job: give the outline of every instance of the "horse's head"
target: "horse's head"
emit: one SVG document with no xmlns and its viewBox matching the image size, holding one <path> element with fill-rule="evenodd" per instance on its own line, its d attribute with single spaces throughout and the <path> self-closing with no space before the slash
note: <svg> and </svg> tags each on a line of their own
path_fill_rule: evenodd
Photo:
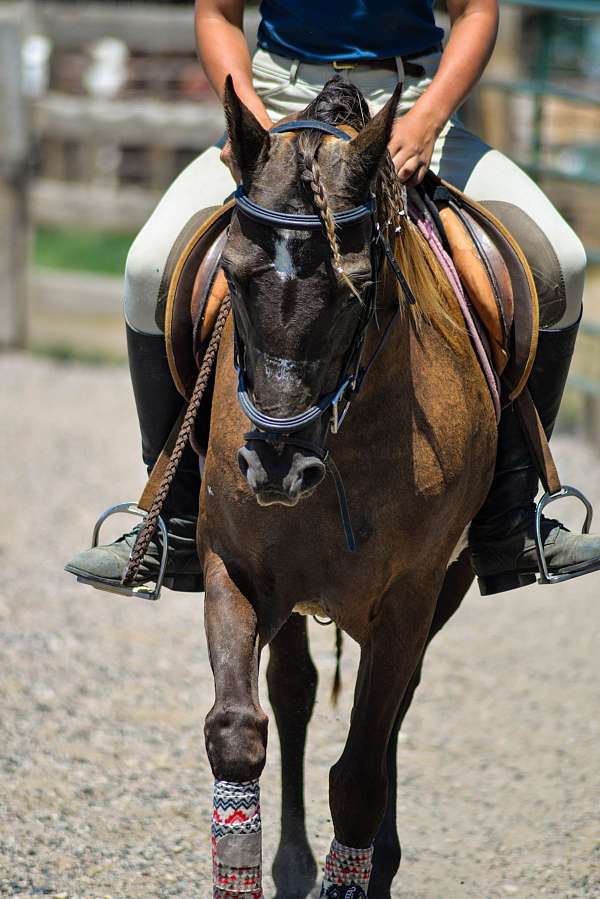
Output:
<svg viewBox="0 0 600 899">
<path fill-rule="evenodd" d="M 237 362 L 240 368 L 240 400 L 254 427 L 239 452 L 239 465 L 260 504 L 280 503 L 291 505 L 316 488 L 325 475 L 323 448 L 332 417 L 337 415 L 336 393 L 356 372 L 365 329 L 373 309 L 376 256 L 374 249 L 374 217 L 370 212 L 372 186 L 385 155 L 399 93 L 371 120 L 361 93 L 346 82 L 333 80 L 304 112 L 301 118 L 352 126 L 350 140 L 315 129 L 274 133 L 266 132 L 239 99 L 229 78 L 224 99 L 233 154 L 242 175 L 242 186 L 238 193 L 238 213 L 233 218 L 223 259 L 235 317 Z"/>
</svg>

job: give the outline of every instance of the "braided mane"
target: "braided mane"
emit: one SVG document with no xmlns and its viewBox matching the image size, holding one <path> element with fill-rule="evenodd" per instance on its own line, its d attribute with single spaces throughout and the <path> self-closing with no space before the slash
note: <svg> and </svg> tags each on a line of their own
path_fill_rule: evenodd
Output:
<svg viewBox="0 0 600 899">
<path fill-rule="evenodd" d="M 387 150 L 376 180 L 375 188 L 380 225 L 387 230 L 387 238 L 417 300 L 417 305 L 410 308 L 416 325 L 420 326 L 424 321 L 435 325 L 455 348 L 459 345 L 457 339 L 461 328 L 457 325 L 456 302 L 452 289 L 437 259 L 417 228 L 408 217 L 404 192 L 390 156 Z M 344 269 L 333 215 L 322 179 L 318 158 L 323 133 L 313 130 L 299 132 L 296 144 L 301 182 L 310 193 L 313 204 L 322 219 L 328 241 L 335 271 L 360 301 L 360 296 Z M 371 118 L 367 103 L 357 87 L 338 75 L 327 82 L 320 93 L 298 117 L 327 122 L 335 126 L 348 125 L 359 132 Z M 398 300 L 402 301 L 401 289 L 396 285 L 399 293 Z"/>
</svg>

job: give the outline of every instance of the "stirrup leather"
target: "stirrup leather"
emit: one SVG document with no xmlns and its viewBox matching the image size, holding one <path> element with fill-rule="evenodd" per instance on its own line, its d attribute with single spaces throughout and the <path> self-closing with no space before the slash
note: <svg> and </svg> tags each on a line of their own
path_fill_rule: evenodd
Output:
<svg viewBox="0 0 600 899">
<path fill-rule="evenodd" d="M 145 584 L 133 586 L 117 585 L 112 585 L 81 575 L 77 575 L 77 581 L 101 590 L 125 596 L 133 596 L 155 601 L 159 599 L 164 580 L 168 555 L 168 531 L 163 519 L 158 517 L 158 527 L 162 540 L 162 553 L 159 571 L 154 587 Z M 92 549 L 98 546 L 101 527 L 108 518 L 119 513 L 128 513 L 144 519 L 148 514 L 133 501 L 112 506 L 100 515 L 94 527 L 92 539 Z"/>
<path fill-rule="evenodd" d="M 556 500 L 567 497 L 573 497 L 579 500 L 585 506 L 586 514 L 582 529 L 583 534 L 589 533 L 591 525 L 593 513 L 592 505 L 582 492 L 571 486 L 563 485 L 557 492 L 545 492 L 536 505 L 535 534 L 536 552 L 538 560 L 539 573 L 538 584 L 546 584 L 559 583 L 587 574 L 586 570 L 575 572 L 551 573 L 546 561 L 542 536 L 542 513 L 545 507 Z"/>
</svg>

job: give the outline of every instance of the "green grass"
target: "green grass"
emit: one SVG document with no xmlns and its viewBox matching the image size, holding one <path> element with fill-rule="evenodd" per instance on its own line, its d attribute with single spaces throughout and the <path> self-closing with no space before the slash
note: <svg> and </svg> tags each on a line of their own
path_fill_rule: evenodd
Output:
<svg viewBox="0 0 600 899">
<path fill-rule="evenodd" d="M 136 234 L 95 231 L 61 229 L 50 227 L 38 227 L 36 231 L 34 241 L 34 263 L 38 266 L 65 270 L 93 272 L 99 274 L 121 276 L 123 272 L 127 253 Z"/>
<path fill-rule="evenodd" d="M 41 341 L 35 341 L 28 346 L 28 350 L 33 356 L 50 359 L 55 362 L 68 364 L 74 362 L 87 365 L 91 367 L 111 365 L 112 366 L 122 366 L 126 361 L 126 356 L 114 352 L 110 350 L 90 350 L 64 343 L 49 343 Z"/>
</svg>

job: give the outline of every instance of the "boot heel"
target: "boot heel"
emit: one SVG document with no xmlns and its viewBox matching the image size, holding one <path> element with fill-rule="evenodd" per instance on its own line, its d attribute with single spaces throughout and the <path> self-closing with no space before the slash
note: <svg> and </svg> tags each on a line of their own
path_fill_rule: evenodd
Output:
<svg viewBox="0 0 600 899">
<path fill-rule="evenodd" d="M 200 575 L 177 575 L 165 576 L 162 586 L 177 592 L 204 592 L 204 586 L 203 577 Z"/>
<path fill-rule="evenodd" d="M 482 577 L 478 577 L 478 584 L 481 596 L 486 596 L 508 591 L 521 587 L 530 585 L 536 582 L 536 577 L 534 573 L 529 573 L 508 572 L 504 573 Z"/>
</svg>

